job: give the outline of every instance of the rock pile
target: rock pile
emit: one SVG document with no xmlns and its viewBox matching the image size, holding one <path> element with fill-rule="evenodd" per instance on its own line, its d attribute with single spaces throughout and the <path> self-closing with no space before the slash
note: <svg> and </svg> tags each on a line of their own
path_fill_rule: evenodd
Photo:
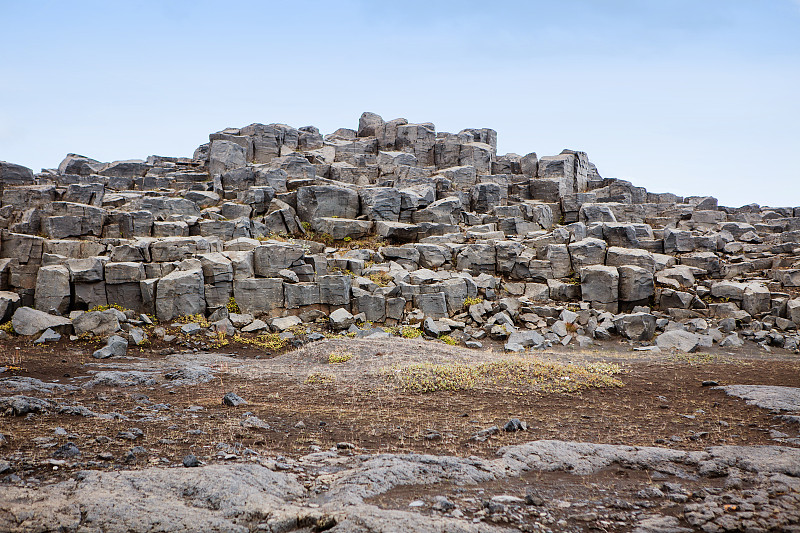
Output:
<svg viewBox="0 0 800 533">
<path fill-rule="evenodd" d="M 565 150 L 554 156 L 496 154 L 497 134 L 491 129 L 466 129 L 456 134 L 436 131 L 432 123 L 413 124 L 364 112 L 356 129 L 340 129 L 324 137 L 317 128 L 258 124 L 216 132 L 188 158 L 158 156 L 106 163 L 70 153 L 57 168 L 36 173 L 22 166 L 0 161 L 0 228 L 0 320 L 13 319 L 14 330 L 26 336 L 71 329 L 107 336 L 137 327 L 149 315 L 166 322 L 188 315 L 203 315 L 226 333 L 244 328 L 283 330 L 299 322 L 329 317 L 334 328 L 344 330 L 365 321 L 389 325 L 421 323 L 429 336 L 449 334 L 459 342 L 473 342 L 486 336 L 504 340 L 509 351 L 572 341 L 582 345 L 617 335 L 634 342 L 691 351 L 714 345 L 737 347 L 747 340 L 797 351 L 800 340 L 800 208 L 721 207 L 713 197 L 681 197 L 667 193 L 652 193 L 623 180 L 602 177 L 584 152 Z M 84 312 L 115 303 L 134 314 L 119 316 Z M 231 302 L 252 319 L 238 325 L 227 309 Z"/>
</svg>

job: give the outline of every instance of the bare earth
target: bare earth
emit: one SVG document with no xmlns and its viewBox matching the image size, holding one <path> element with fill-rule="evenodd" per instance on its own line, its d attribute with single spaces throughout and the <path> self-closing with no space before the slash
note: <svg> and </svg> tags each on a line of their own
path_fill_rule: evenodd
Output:
<svg viewBox="0 0 800 533">
<path fill-rule="evenodd" d="M 798 528 L 800 493 L 800 412 L 790 401 L 800 385 L 800 362 L 795 355 L 749 350 L 681 355 L 636 352 L 615 342 L 582 351 L 570 348 L 519 355 L 507 355 L 493 348 L 473 350 L 422 340 L 323 340 L 277 354 L 234 343 L 219 353 L 185 351 L 168 355 L 159 347 L 129 350 L 128 357 L 92 360 L 92 346 L 63 342 L 38 348 L 15 337 L 0 346 L 0 408 L 6 409 L 0 427 L 6 443 L 0 448 L 0 531 L 172 531 L 180 528 L 216 531 L 492 531 L 501 527 L 519 530 L 637 531 L 725 530 L 725 523 L 757 530 Z M 429 392 L 409 387 L 408 368 L 452 367 L 463 369 L 491 363 L 492 368 L 547 368 L 546 375 L 514 381 L 481 379 L 461 387 Z M 233 475 L 229 489 L 249 502 L 258 493 L 258 512 L 237 500 L 169 501 L 187 487 L 220 482 Z M 747 458 L 778 449 L 790 467 L 749 467 L 740 459 L 728 459 L 730 449 Z M 404 477 L 382 463 L 367 475 L 369 461 L 388 461 L 403 472 L 422 457 L 431 455 L 430 466 L 444 462 L 441 475 L 425 470 Z M 609 445 L 615 456 L 606 463 L 580 472 L 581 454 L 597 457 L 596 447 L 563 452 L 570 442 L 575 446 Z M 580 383 L 580 369 L 599 362 L 620 365 L 610 381 Z M 652 447 L 670 455 L 671 467 L 626 458 L 632 447 Z M 165 520 L 154 524 L 137 517 L 136 510 L 150 500 L 164 506 Z M 109 476 L 142 476 L 134 493 L 115 486 Z M 487 475 L 451 476 L 451 470 L 481 463 Z M 527 431 L 502 431 L 512 417 L 526 423 Z M 221 398 L 232 391 L 247 404 L 224 405 Z M 197 457 L 202 468 L 184 468 L 181 463 L 189 453 Z M 558 442 L 558 453 L 541 455 L 542 442 Z M 732 385 L 769 385 L 786 389 L 740 388 L 738 397 Z M 472 437 L 493 425 L 501 429 L 482 440 Z M 131 516 L 108 515 L 109 500 Z M 750 506 L 772 509 L 762 518 Z M 344 491 L 336 482 L 355 475 Z M 752 399 L 767 397 L 767 410 Z M 343 357 L 344 362 L 330 363 L 332 353 Z M 712 473 L 703 461 L 717 461 Z M 103 493 L 105 505 L 90 496 Z M 29 398 L 44 400 L 38 407 Z"/>
</svg>

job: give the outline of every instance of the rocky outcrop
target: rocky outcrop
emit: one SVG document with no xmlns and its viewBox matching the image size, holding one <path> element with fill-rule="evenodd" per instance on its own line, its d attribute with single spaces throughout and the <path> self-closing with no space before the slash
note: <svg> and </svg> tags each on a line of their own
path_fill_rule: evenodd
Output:
<svg viewBox="0 0 800 533">
<path fill-rule="evenodd" d="M 741 341 L 798 351 L 800 318 L 800 208 L 747 206 L 737 208 L 721 207 L 713 197 L 687 197 L 649 192 L 626 181 L 602 177 L 583 151 L 566 150 L 554 156 L 496 154 L 497 133 L 487 128 L 465 129 L 455 134 L 437 131 L 432 123 L 415 124 L 364 113 L 356 130 L 342 129 L 323 137 L 316 128 L 257 124 L 213 133 L 191 158 L 157 156 L 104 163 L 70 153 L 57 168 L 36 173 L 12 163 L 1 162 L 0 316 L 7 320 L 17 307 L 29 307 L 57 317 L 110 304 L 168 321 L 184 315 L 213 315 L 234 299 L 242 310 L 263 319 L 345 309 L 358 324 L 362 319 L 392 325 L 425 320 L 453 320 L 460 341 L 535 331 L 549 343 L 601 340 L 617 334 L 631 342 L 677 349 L 706 347 L 708 339 L 731 348 Z M 552 326 L 565 307 L 576 315 L 566 328 Z"/>
</svg>

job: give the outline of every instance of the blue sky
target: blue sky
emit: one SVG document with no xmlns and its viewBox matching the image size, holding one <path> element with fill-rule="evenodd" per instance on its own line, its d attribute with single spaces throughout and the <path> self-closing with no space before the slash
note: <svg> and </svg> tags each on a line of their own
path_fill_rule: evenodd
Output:
<svg viewBox="0 0 800 533">
<path fill-rule="evenodd" d="M 35 168 L 55 167 L 68 151 L 104 160 L 143 158 L 150 154 L 187 156 L 215 130 L 258 122 L 318 126 L 325 134 L 339 127 L 355 127 L 361 111 L 374 111 L 387 119 L 404 117 L 413 122 L 434 122 L 438 130 L 457 131 L 466 127 L 492 127 L 498 131 L 498 151 L 552 155 L 566 148 L 585 150 L 604 176 L 627 179 L 654 192 L 717 196 L 723 204 L 800 205 L 800 60 L 800 0 L 695 0 L 425 1 L 333 1 L 277 2 L 239 0 L 234 3 L 203 1 L 0 1 L 0 158 Z"/>
</svg>

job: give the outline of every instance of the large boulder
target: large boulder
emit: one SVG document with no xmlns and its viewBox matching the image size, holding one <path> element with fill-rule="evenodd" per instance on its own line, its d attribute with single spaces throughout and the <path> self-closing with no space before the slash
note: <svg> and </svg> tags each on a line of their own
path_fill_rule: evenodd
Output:
<svg viewBox="0 0 800 533">
<path fill-rule="evenodd" d="M 114 333 L 120 330 L 120 318 L 124 318 L 124 314 L 114 308 L 101 311 L 93 311 L 82 313 L 73 320 L 73 327 L 76 335 L 90 334 L 92 336 L 105 337 Z"/>
<path fill-rule="evenodd" d="M 159 320 L 170 320 L 182 316 L 200 314 L 204 314 L 206 309 L 203 274 L 201 268 L 191 270 L 176 270 L 161 278 L 157 283 L 155 307 L 156 315 Z"/>
<path fill-rule="evenodd" d="M 280 270 L 289 269 L 303 264 L 304 252 L 301 246 L 297 245 L 274 243 L 270 243 L 258 247 L 254 249 L 253 258 L 253 264 L 255 275 L 263 277 L 277 277 Z"/>
<path fill-rule="evenodd" d="M 354 219 L 359 215 L 359 196 L 357 191 L 343 187 L 322 185 L 301 187 L 297 188 L 297 213 L 301 220 L 313 223 L 314 219 L 321 217 L 334 217 Z"/>
<path fill-rule="evenodd" d="M 656 345 L 663 350 L 675 350 L 688 353 L 696 351 L 701 346 L 701 336 L 684 330 L 672 330 L 660 334 L 656 339 Z"/>
<path fill-rule="evenodd" d="M 628 265 L 618 266 L 619 280 L 619 299 L 623 301 L 630 302 L 645 300 L 654 295 L 654 281 L 652 271 L 638 266 Z"/>
<path fill-rule="evenodd" d="M 580 272 L 582 300 L 587 301 L 608 304 L 610 304 L 618 301 L 619 289 L 619 274 L 617 268 L 601 265 L 591 265 L 581 268 Z"/>
<path fill-rule="evenodd" d="M 28 168 L 21 165 L 11 163 L 4 161 L 0 161 L 0 184 L 11 185 L 30 185 L 34 183 L 34 175 L 31 169 Z"/>
<path fill-rule="evenodd" d="M 634 313 L 632 314 L 625 314 L 616 316 L 613 321 L 618 333 L 622 336 L 631 340 L 638 341 L 649 341 L 654 337 L 656 329 L 656 317 L 648 313 Z"/>
<path fill-rule="evenodd" d="M 247 149 L 234 142 L 226 140 L 216 140 L 211 143 L 209 154 L 209 171 L 212 176 L 219 176 L 228 171 L 238 168 L 243 167 L 247 165 Z"/>
<path fill-rule="evenodd" d="M 604 265 L 606 260 L 607 243 L 601 239 L 593 238 L 586 238 L 569 244 L 568 248 L 573 268 L 578 272 L 584 267 L 592 265 Z"/>
<path fill-rule="evenodd" d="M 52 312 L 62 315 L 66 313 L 69 307 L 70 301 L 70 272 L 66 267 L 59 265 L 53 265 L 40 268 L 37 276 L 34 300 L 34 307 L 39 310 L 47 312 Z"/>
<path fill-rule="evenodd" d="M 20 302 L 20 295 L 14 292 L 6 291 L 0 291 L 0 322 L 4 322 L 11 317 L 19 306 Z"/>
<path fill-rule="evenodd" d="M 233 285 L 234 298 L 242 312 L 252 314 L 268 313 L 274 309 L 284 307 L 284 283 L 282 279 L 278 278 L 252 278 L 250 279 L 235 279 Z"/>
<path fill-rule="evenodd" d="M 67 318 L 53 315 L 28 307 L 21 307 L 17 309 L 12 317 L 12 326 L 15 332 L 20 335 L 29 336 L 38 335 L 49 328 L 58 331 L 66 333 L 71 327 L 72 322 Z"/>
<path fill-rule="evenodd" d="M 401 207 L 401 195 L 399 191 L 393 187 L 372 187 L 363 189 L 360 193 L 361 207 L 361 212 L 371 220 L 376 220 L 396 222 L 399 218 Z"/>
</svg>

